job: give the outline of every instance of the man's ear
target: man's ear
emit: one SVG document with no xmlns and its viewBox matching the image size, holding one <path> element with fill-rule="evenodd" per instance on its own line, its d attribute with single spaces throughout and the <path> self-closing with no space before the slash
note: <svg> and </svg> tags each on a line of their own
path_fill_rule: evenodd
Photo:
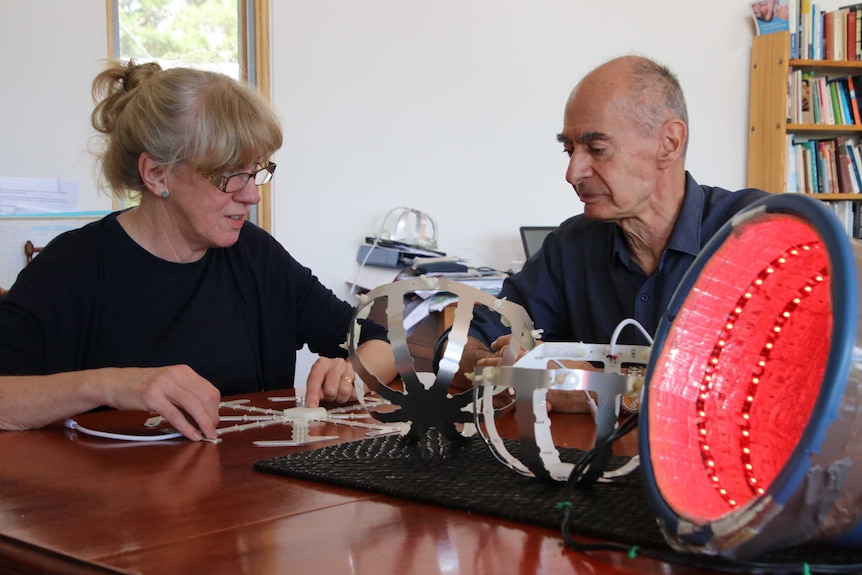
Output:
<svg viewBox="0 0 862 575">
<path fill-rule="evenodd" d="M 664 167 L 677 161 L 684 155 L 687 138 L 687 129 L 685 123 L 678 119 L 673 119 L 665 122 L 659 129 L 659 148 L 657 156 L 657 161 L 660 167 Z"/>
<path fill-rule="evenodd" d="M 147 153 L 142 153 L 139 157 L 138 164 L 139 172 L 143 182 L 148 191 L 157 195 L 161 195 L 164 190 L 167 190 L 166 175 L 165 169 L 159 164 Z"/>
</svg>

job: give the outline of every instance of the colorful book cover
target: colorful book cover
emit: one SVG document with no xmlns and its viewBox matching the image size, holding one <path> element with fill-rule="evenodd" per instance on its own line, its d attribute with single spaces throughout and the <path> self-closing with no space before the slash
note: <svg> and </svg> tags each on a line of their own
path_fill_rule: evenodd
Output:
<svg viewBox="0 0 862 575">
<path fill-rule="evenodd" d="M 783 31 L 790 31 L 789 12 L 788 4 L 790 0 L 757 0 L 749 3 L 755 25 L 756 34 L 761 35 Z"/>
</svg>

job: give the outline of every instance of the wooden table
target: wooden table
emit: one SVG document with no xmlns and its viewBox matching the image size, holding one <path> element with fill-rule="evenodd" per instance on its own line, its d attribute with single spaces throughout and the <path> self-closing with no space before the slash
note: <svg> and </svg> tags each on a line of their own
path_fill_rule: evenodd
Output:
<svg viewBox="0 0 862 575">
<path fill-rule="evenodd" d="M 288 438 L 289 427 L 279 426 L 224 435 L 219 445 L 178 440 L 145 444 L 102 439 L 76 433 L 57 424 L 38 431 L 0 432 L 0 573 L 120 573 L 193 574 L 347 573 L 377 575 L 507 573 L 651 573 L 669 575 L 701 572 L 641 558 L 631 559 L 619 553 L 582 554 L 564 548 L 558 531 L 254 471 L 252 462 L 306 448 L 255 447 L 252 440 Z M 140 433 L 147 413 L 106 411 L 76 417 L 80 425 L 105 431 Z M 555 416 L 555 439 L 560 446 L 590 448 L 594 426 L 586 415 Z M 338 441 L 361 439 L 365 430 L 330 424 L 316 424 L 311 434 L 341 436 Z M 636 437 L 626 437 L 617 453 L 634 453 Z M 267 406 L 266 393 L 246 396 L 256 405 Z M 513 437 L 513 422 L 500 421 L 501 432 Z"/>
</svg>

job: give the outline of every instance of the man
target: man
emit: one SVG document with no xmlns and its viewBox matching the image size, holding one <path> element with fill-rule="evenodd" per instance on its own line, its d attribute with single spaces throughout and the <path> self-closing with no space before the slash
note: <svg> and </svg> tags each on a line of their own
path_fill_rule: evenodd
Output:
<svg viewBox="0 0 862 575">
<path fill-rule="evenodd" d="M 563 130 L 557 137 L 570 157 L 566 177 L 584 205 L 584 213 L 566 220 L 547 237 L 540 252 L 526 262 L 521 272 L 507 279 L 499 296 L 524 306 L 537 328 L 543 329 L 543 341 L 582 341 L 588 343 L 609 343 L 615 327 L 623 320 L 633 318 L 653 335 L 673 293 L 697 254 L 720 227 L 745 206 L 766 195 L 764 191 L 749 189 L 738 192 L 698 185 L 684 167 L 689 128 L 684 94 L 673 72 L 646 57 L 625 56 L 607 62 L 586 75 L 572 91 L 565 107 Z M 477 307 L 454 386 L 463 390 L 471 385 L 462 374 L 472 372 L 475 366 L 496 365 L 507 349 L 509 330 L 500 323 L 498 313 Z M 550 390 L 547 397 L 553 411 L 587 411 L 584 393 Z M 633 327 L 625 328 L 617 341 L 621 344 L 648 345 L 647 339 Z"/>
</svg>

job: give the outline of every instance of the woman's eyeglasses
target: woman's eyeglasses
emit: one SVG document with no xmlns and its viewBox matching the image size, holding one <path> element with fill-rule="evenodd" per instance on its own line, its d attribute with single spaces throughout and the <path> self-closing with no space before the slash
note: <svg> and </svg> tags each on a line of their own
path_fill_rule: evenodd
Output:
<svg viewBox="0 0 862 575">
<path fill-rule="evenodd" d="M 270 161 L 260 164 L 258 169 L 250 173 L 239 173 L 226 176 L 215 174 L 202 174 L 205 178 L 221 191 L 227 193 L 235 193 L 241 191 L 248 183 L 252 178 L 256 186 L 260 186 L 270 181 L 276 168 L 276 164 Z"/>
</svg>

